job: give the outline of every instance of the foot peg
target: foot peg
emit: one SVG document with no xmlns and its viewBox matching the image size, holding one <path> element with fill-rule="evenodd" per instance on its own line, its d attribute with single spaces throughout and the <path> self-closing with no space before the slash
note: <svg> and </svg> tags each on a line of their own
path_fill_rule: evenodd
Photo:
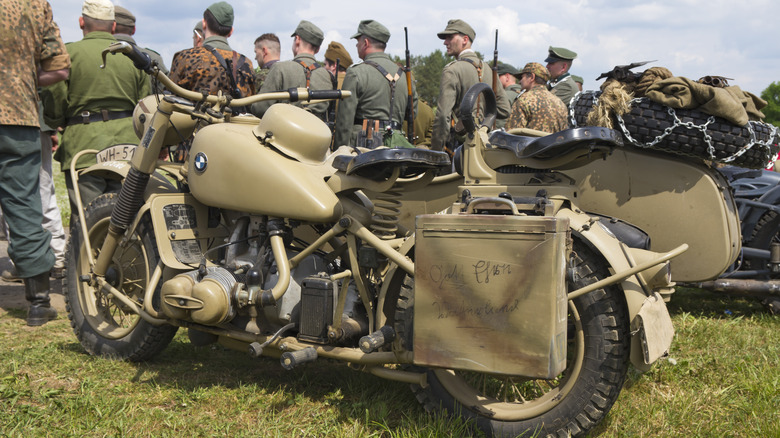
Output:
<svg viewBox="0 0 780 438">
<path fill-rule="evenodd" d="M 365 353 L 370 353 L 395 340 L 396 334 L 394 330 L 389 326 L 384 326 L 370 335 L 364 336 L 359 340 L 359 348 Z"/>
<path fill-rule="evenodd" d="M 313 347 L 307 347 L 298 351 L 286 352 L 282 354 L 280 360 L 283 367 L 287 370 L 291 370 L 297 366 L 307 362 L 311 362 L 317 359 L 318 355 L 316 351 Z"/>
</svg>

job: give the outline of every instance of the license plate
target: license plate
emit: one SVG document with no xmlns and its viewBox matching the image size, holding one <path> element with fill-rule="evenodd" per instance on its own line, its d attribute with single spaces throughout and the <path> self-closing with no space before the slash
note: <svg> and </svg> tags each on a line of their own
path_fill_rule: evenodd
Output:
<svg viewBox="0 0 780 438">
<path fill-rule="evenodd" d="M 132 158 L 136 148 L 136 145 L 115 145 L 102 150 L 96 156 L 97 163 L 102 163 L 110 161 L 126 161 Z"/>
</svg>

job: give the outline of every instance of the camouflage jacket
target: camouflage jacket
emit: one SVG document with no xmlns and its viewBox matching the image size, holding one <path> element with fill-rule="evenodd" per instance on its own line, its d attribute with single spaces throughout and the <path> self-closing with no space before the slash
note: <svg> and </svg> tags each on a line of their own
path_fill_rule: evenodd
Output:
<svg viewBox="0 0 780 438">
<path fill-rule="evenodd" d="M 0 5 L 0 82 L 4 85 L 0 94 L 0 124 L 39 127 L 37 87 L 37 71 L 38 67 L 45 71 L 55 71 L 70 67 L 70 59 L 60 36 L 59 29 L 52 19 L 51 5 L 46 0 L 3 0 Z"/>
<path fill-rule="evenodd" d="M 548 91 L 544 85 L 538 85 L 525 92 L 516 99 L 513 105 L 511 114 L 504 128 L 508 130 L 516 128 L 528 128 L 553 133 L 566 129 L 568 127 L 567 116 L 567 109 L 561 100 Z"/>
<path fill-rule="evenodd" d="M 177 84 L 187 89 L 199 92 L 205 90 L 210 94 L 216 94 L 221 90 L 225 94 L 233 95 L 228 71 L 222 66 L 217 58 L 206 46 L 211 46 L 224 58 L 228 67 L 235 71 L 236 86 L 241 92 L 241 98 L 255 94 L 254 81 L 254 73 L 252 63 L 248 58 L 232 50 L 224 37 L 212 37 L 205 38 L 204 46 L 187 49 L 176 53 L 173 58 L 170 71 L 170 79 Z"/>
</svg>

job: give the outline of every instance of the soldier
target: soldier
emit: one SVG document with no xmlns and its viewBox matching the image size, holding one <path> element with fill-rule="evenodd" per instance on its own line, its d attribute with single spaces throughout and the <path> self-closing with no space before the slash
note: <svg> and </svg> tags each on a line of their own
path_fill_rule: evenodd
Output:
<svg viewBox="0 0 780 438">
<path fill-rule="evenodd" d="M 389 30 L 379 22 L 372 20 L 362 20 L 359 25 L 356 33 L 351 37 L 357 40 L 356 44 L 358 55 L 364 62 L 353 66 L 347 70 L 342 89 L 351 91 L 353 95 L 341 101 L 336 122 L 335 145 L 354 145 L 374 148 L 383 144 L 382 138 L 387 129 L 401 131 L 401 123 L 405 117 L 408 102 L 405 72 L 384 52 L 390 36 Z"/>
<path fill-rule="evenodd" d="M 499 63 L 497 67 L 497 75 L 505 91 L 510 107 L 520 94 L 524 91 L 521 86 L 517 82 L 517 76 L 520 72 L 511 65 L 504 63 Z"/>
<path fill-rule="evenodd" d="M 211 94 L 216 94 L 220 91 L 235 98 L 247 97 L 254 94 L 254 75 L 251 60 L 231 49 L 226 39 L 233 33 L 234 14 L 232 6 L 225 1 L 211 4 L 204 12 L 202 21 L 204 38 L 203 46 L 182 50 L 174 55 L 171 67 L 170 80 L 185 88 L 196 91 L 205 91 Z"/>
<path fill-rule="evenodd" d="M 449 21 L 444 31 L 437 33 L 438 38 L 443 39 L 448 55 L 458 58 L 446 66 L 442 73 L 436 118 L 434 124 L 431 145 L 432 150 L 443 150 L 448 141 L 452 141 L 450 131 L 463 96 L 470 87 L 479 82 L 484 83 L 492 87 L 492 70 L 487 62 L 482 62 L 471 48 L 475 35 L 473 28 L 462 20 L 456 19 Z M 499 92 L 496 97 L 497 103 L 497 120 L 504 120 L 509 116 L 510 107 L 505 93 Z M 476 111 L 477 116 L 481 116 L 480 111 Z"/>
<path fill-rule="evenodd" d="M 552 133 L 567 129 L 567 107 L 562 101 L 547 90 L 546 85 L 550 78 L 550 72 L 541 64 L 532 62 L 527 64 L 520 73 L 520 84 L 525 92 L 518 97 L 512 107 L 512 112 L 505 126 L 507 130 L 518 128 L 527 128 Z"/>
<path fill-rule="evenodd" d="M 323 31 L 309 21 L 302 20 L 291 36 L 294 38 L 292 49 L 294 56 L 294 60 L 277 62 L 272 67 L 259 93 L 263 93 L 287 90 L 291 88 L 308 88 L 312 90 L 333 90 L 329 72 L 319 63 L 315 60 L 314 55 L 318 52 L 324 37 Z M 307 109 L 325 121 L 328 106 L 328 102 L 321 102 L 316 104 L 308 105 Z M 277 101 L 264 101 L 255 103 L 251 107 L 252 113 L 261 118 L 266 110 Z M 300 106 L 300 102 L 294 104 Z"/>
<path fill-rule="evenodd" d="M 260 90 L 264 81 L 268 74 L 272 65 L 279 61 L 281 48 L 279 39 L 274 33 L 264 33 L 255 40 L 254 49 L 258 65 L 255 71 L 255 91 Z"/>
<path fill-rule="evenodd" d="M 115 6 L 115 18 L 116 26 L 114 36 L 118 41 L 124 41 L 137 46 L 133 36 L 136 30 L 136 17 L 128 10 L 120 6 Z M 141 51 L 149 56 L 152 62 L 156 63 L 161 72 L 168 75 L 169 71 L 159 53 L 151 49 L 139 47 Z M 158 89 L 153 91 L 161 94 L 163 90 L 161 83 Z M 152 79 L 150 75 L 149 79 L 151 84 Z"/>
<path fill-rule="evenodd" d="M 331 74 L 332 78 L 336 78 L 335 89 L 341 89 L 347 69 L 354 63 L 349 53 L 341 43 L 335 41 L 331 41 L 325 53 L 325 67 Z M 336 71 L 337 59 L 338 61 L 338 72 Z"/>
<path fill-rule="evenodd" d="M 75 201 L 75 194 L 70 175 L 71 162 L 77 153 L 86 149 L 101 150 L 114 145 L 139 142 L 133 127 L 132 114 L 136 103 L 151 92 L 147 75 L 134 67 L 132 61 L 123 56 L 110 57 L 104 70 L 96 67 L 103 64 L 102 51 L 117 40 L 112 35 L 116 25 L 113 4 L 108 0 L 84 0 L 79 23 L 85 37 L 81 41 L 65 44 L 72 62 L 69 80 L 44 89 L 42 94 L 47 125 L 54 127 L 64 127 L 61 143 L 54 156 L 61 163 L 71 203 L 71 225 L 76 227 L 79 211 Z M 83 175 L 78 178 L 83 207 L 104 192 L 118 190 L 118 182 L 94 175 Z M 77 170 L 96 163 L 95 155 L 88 154 L 81 157 L 75 166 Z"/>
<path fill-rule="evenodd" d="M 584 79 L 580 76 L 575 75 L 571 75 L 571 76 L 577 85 L 579 91 L 582 91 L 583 89 Z"/>
<path fill-rule="evenodd" d="M 202 20 L 199 20 L 194 27 L 192 39 L 193 39 L 193 47 L 198 47 L 202 46 L 204 38 L 203 33 L 203 24 Z"/>
<path fill-rule="evenodd" d="M 550 73 L 551 77 L 548 88 L 554 95 L 558 97 L 568 106 L 571 100 L 579 90 L 569 71 L 573 61 L 577 56 L 576 52 L 559 47 L 554 47 L 550 46 L 548 50 L 548 56 L 545 61 L 547 64 L 547 68 Z"/>
<path fill-rule="evenodd" d="M 50 246 L 50 235 L 41 225 L 43 218 L 39 188 L 39 170 L 41 166 L 41 136 L 36 90 L 37 85 L 50 85 L 67 78 L 70 61 L 56 25 L 52 20 L 51 6 L 44 0 L 28 0 L 23 2 L 3 2 L 3 12 L 0 16 L 0 25 L 3 31 L 0 35 L 0 84 L 3 97 L 0 101 L 0 199 L 0 205 L 5 214 L 11 238 L 9 242 L 8 253 L 15 264 L 18 275 L 24 280 L 25 297 L 30 304 L 26 321 L 28 326 L 40 326 L 57 317 L 57 311 L 50 306 L 50 272 L 56 260 Z"/>
</svg>

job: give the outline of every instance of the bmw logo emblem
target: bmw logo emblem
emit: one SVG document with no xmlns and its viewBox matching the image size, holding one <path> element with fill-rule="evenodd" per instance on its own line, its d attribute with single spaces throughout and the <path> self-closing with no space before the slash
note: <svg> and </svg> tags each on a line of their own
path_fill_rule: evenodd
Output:
<svg viewBox="0 0 780 438">
<path fill-rule="evenodd" d="M 207 167 L 208 161 L 206 154 L 202 152 L 198 152 L 195 156 L 193 161 L 195 170 L 199 172 L 201 172 L 205 171 L 206 167 Z"/>
</svg>

